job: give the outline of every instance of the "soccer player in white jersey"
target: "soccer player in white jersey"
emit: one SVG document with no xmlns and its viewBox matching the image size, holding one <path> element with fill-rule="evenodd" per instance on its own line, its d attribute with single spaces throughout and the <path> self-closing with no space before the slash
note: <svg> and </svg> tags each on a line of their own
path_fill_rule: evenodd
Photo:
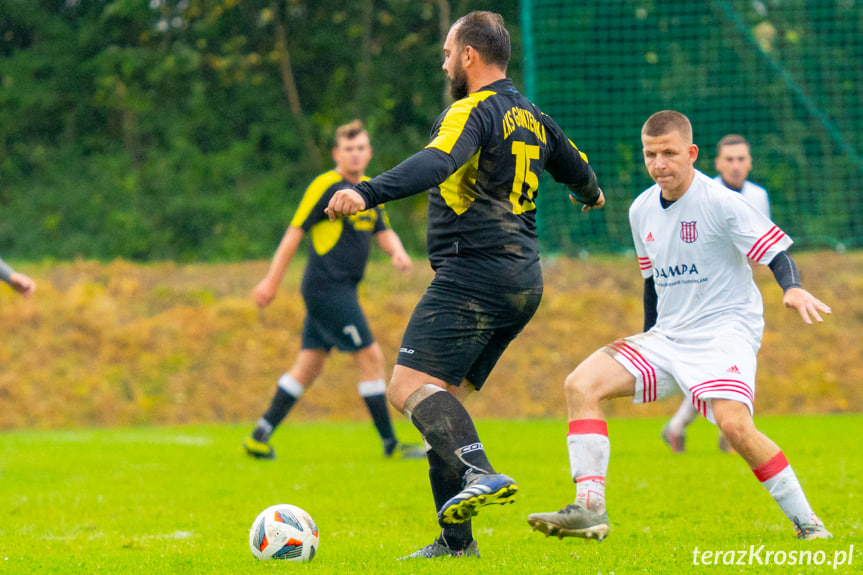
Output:
<svg viewBox="0 0 863 575">
<path fill-rule="evenodd" d="M 770 218 L 770 207 L 768 194 L 765 189 L 749 181 L 748 177 L 752 167 L 752 161 L 749 142 L 742 135 L 728 134 L 717 143 L 715 166 L 719 175 L 714 179 L 729 189 L 739 194 L 768 218 Z M 662 440 L 675 452 L 685 452 L 686 428 L 697 418 L 698 412 L 693 403 L 684 398 L 675 414 L 661 432 Z M 722 451 L 731 452 L 731 446 L 720 432 L 719 437 L 719 446 Z"/>
<path fill-rule="evenodd" d="M 698 154 L 689 120 L 681 113 L 668 110 L 653 114 L 642 127 L 643 156 L 648 172 L 656 184 L 641 194 L 630 207 L 630 223 L 645 287 L 645 332 L 613 342 L 590 355 L 564 381 L 569 420 L 567 440 L 572 479 L 576 484 L 576 501 L 557 512 L 530 514 L 527 522 L 547 535 L 604 539 L 609 530 L 605 499 L 605 483 L 611 448 L 601 405 L 602 400 L 629 395 L 636 404 L 654 401 L 682 391 L 706 418 L 717 425 L 794 525 L 800 540 L 832 537 L 808 503 L 797 478 L 780 448 L 755 427 L 752 417 L 755 386 L 756 356 L 763 330 L 762 301 L 747 260 L 769 265 L 784 291 L 783 304 L 796 309 L 805 323 L 819 322 L 831 309 L 801 287 L 795 264 L 786 251 L 792 240 L 755 208 L 693 167 Z"/>
</svg>

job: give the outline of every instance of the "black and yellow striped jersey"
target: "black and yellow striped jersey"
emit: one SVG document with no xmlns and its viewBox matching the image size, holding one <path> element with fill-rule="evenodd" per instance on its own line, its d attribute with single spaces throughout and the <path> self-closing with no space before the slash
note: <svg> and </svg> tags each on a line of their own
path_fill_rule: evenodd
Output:
<svg viewBox="0 0 863 575">
<path fill-rule="evenodd" d="M 290 225 L 301 228 L 310 235 L 308 263 L 304 273 L 303 284 L 309 286 L 356 285 L 362 280 L 369 253 L 371 236 L 390 227 L 388 219 L 382 205 L 330 223 L 324 211 L 335 192 L 341 189 L 351 188 L 352 184 L 335 171 L 331 170 L 317 177 L 307 188 Z"/>
<path fill-rule="evenodd" d="M 579 201 L 593 206 L 600 194 L 595 175 L 586 158 L 564 134 L 557 124 L 517 91 L 509 79 L 501 79 L 455 102 L 440 115 L 432 130 L 431 141 L 426 148 L 387 172 L 355 187 L 369 207 L 429 189 L 428 248 L 430 262 L 437 275 L 454 281 L 515 290 L 541 290 L 542 283 L 535 215 L 535 203 L 540 176 L 545 169 L 559 182 L 565 183 Z"/>
</svg>

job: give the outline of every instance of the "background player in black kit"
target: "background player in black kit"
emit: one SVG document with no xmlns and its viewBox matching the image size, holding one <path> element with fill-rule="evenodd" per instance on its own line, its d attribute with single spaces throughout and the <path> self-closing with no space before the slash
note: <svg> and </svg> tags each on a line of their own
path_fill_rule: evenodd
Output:
<svg viewBox="0 0 863 575">
<path fill-rule="evenodd" d="M 453 24 L 444 43 L 444 66 L 455 102 L 443 112 L 433 127 L 429 146 L 377 178 L 337 192 L 326 209 L 331 219 L 352 215 L 386 201 L 429 190 L 428 255 L 436 276 L 410 318 L 387 395 L 393 405 L 411 419 L 427 441 L 431 486 L 442 532 L 438 540 L 407 557 L 478 556 L 470 521 L 482 505 L 511 502 L 518 488 L 514 480 L 493 470 L 468 413 L 459 401 L 472 389 L 479 390 L 502 353 L 532 317 L 541 299 L 542 287 L 534 204 L 540 176 L 545 169 L 558 181 L 568 185 L 573 202 L 582 202 L 585 210 L 601 207 L 605 202 L 591 167 L 554 121 L 516 91 L 506 74 L 511 42 L 500 14 L 473 11 Z"/>
<path fill-rule="evenodd" d="M 306 232 L 311 236 L 308 262 L 304 273 L 301 290 L 307 311 L 302 338 L 302 348 L 290 370 L 281 376 L 269 409 L 261 418 L 252 434 L 242 444 L 250 455 L 260 458 L 274 458 L 274 450 L 269 443 L 270 435 L 320 373 L 332 347 L 353 354 L 360 372 L 359 393 L 365 401 L 384 446 L 384 455 L 418 459 L 425 456 L 422 446 L 399 443 L 393 429 L 385 397 L 384 358 L 379 345 L 375 342 L 358 301 L 357 286 L 363 276 L 370 249 L 370 238 L 374 235 L 382 249 L 390 255 L 394 266 L 402 270 L 410 269 L 411 261 L 396 233 L 391 230 L 384 210 L 380 206 L 361 212 L 334 224 L 326 218 L 324 210 L 335 191 L 360 183 L 372 155 L 369 137 L 359 119 L 337 129 L 333 154 L 336 168 L 319 176 L 308 187 L 276 253 L 267 275 L 255 288 L 254 297 L 259 307 L 266 307 L 273 300 L 285 272 Z"/>
</svg>

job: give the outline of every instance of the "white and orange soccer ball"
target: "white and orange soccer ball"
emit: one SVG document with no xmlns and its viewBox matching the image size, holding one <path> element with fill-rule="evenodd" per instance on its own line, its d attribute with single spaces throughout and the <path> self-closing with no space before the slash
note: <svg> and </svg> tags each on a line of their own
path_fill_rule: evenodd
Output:
<svg viewBox="0 0 863 575">
<path fill-rule="evenodd" d="M 288 504 L 279 504 L 270 507 L 261 512 L 253 522 L 249 535 L 249 543 L 252 554 L 260 560 L 279 559 L 303 562 L 311 561 L 315 556 L 319 542 L 319 531 L 312 517 L 304 510 L 296 506 Z"/>
</svg>

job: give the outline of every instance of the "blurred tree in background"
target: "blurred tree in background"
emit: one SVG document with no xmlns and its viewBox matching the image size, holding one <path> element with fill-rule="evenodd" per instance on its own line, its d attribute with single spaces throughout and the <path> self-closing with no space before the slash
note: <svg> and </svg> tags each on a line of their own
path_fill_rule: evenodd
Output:
<svg viewBox="0 0 863 575">
<path fill-rule="evenodd" d="M 650 183 L 641 162 L 637 132 L 647 114 L 672 106 L 693 117 L 702 151 L 697 167 L 712 174 L 713 144 L 729 130 L 745 134 L 753 144 L 754 179 L 770 191 L 774 218 L 803 247 L 859 248 L 863 243 L 863 103 L 863 2 L 846 0 L 764 2 L 760 0 L 634 0 L 578 2 L 555 0 L 0 0 L 0 255 L 13 259 L 74 258 L 205 261 L 269 258 L 311 178 L 333 165 L 330 153 L 334 128 L 358 116 L 367 123 L 375 151 L 369 175 L 388 169 L 428 143 L 429 128 L 447 102 L 440 45 L 451 22 L 472 9 L 502 12 L 514 42 L 509 74 L 520 87 L 559 122 L 590 157 L 610 201 L 606 209 L 583 217 L 554 186 L 540 194 L 538 219 L 545 250 L 566 253 L 630 250 L 627 211 L 631 198 Z M 423 194 L 388 205 L 392 223 L 412 252 L 424 251 L 426 198 Z"/>
<path fill-rule="evenodd" d="M 0 0 L 0 254 L 18 259 L 122 257 L 139 260 L 231 260 L 269 257 L 311 178 L 332 166 L 330 151 L 334 127 L 359 116 L 371 131 L 375 155 L 369 174 L 388 169 L 427 143 L 430 126 L 445 104 L 445 78 L 440 68 L 442 39 L 452 20 L 475 8 L 502 12 L 515 41 L 510 72 L 519 85 L 521 68 L 517 2 L 423 0 Z M 424 249 L 425 197 L 421 195 L 388 207 L 397 230 L 412 251 Z"/>
</svg>

